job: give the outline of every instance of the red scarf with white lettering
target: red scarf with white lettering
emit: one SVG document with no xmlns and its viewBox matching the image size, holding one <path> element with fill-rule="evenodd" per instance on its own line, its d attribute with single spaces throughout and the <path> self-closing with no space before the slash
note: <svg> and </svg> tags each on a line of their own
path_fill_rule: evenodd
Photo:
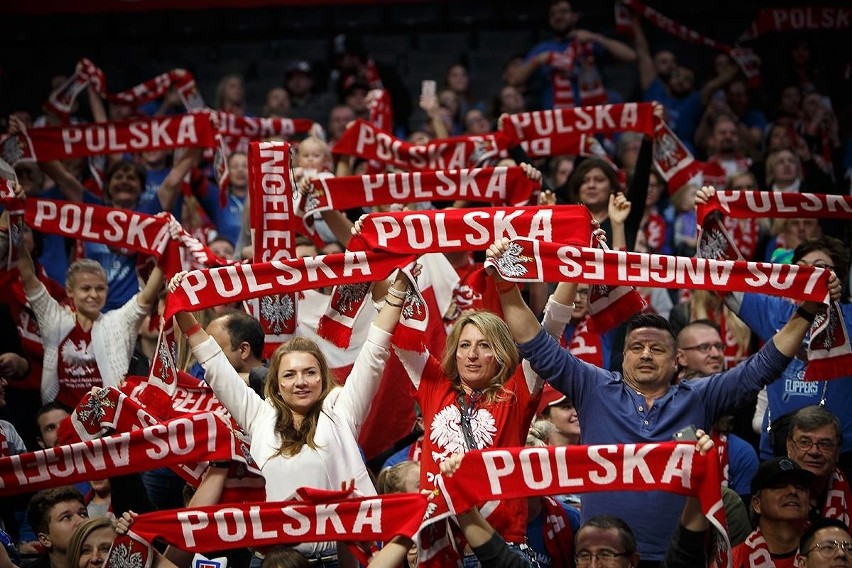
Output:
<svg viewBox="0 0 852 568">
<path fill-rule="evenodd" d="M 391 99 L 389 92 L 379 87 L 370 92 L 373 94 L 369 108 L 369 122 L 374 125 L 377 129 L 389 133 L 393 131 L 393 119 Z"/>
<path fill-rule="evenodd" d="M 215 111 L 218 116 L 218 131 L 222 136 L 227 149 L 226 155 L 235 152 L 249 153 L 249 142 L 272 138 L 281 138 L 288 139 L 296 135 L 309 133 L 315 122 L 308 119 L 297 119 L 270 117 L 247 117 L 221 111 Z"/>
<path fill-rule="evenodd" d="M 211 412 L 184 416 L 167 422 L 120 432 L 113 435 L 4 458 L 0 458 L 0 487 L 5 495 L 29 492 L 111 476 L 142 472 L 155 467 L 185 467 L 185 463 L 197 463 L 209 460 L 229 460 L 232 456 L 230 433 L 224 423 Z M 199 480 L 204 467 L 198 471 Z"/>
<path fill-rule="evenodd" d="M 650 136 L 654 136 L 655 124 L 660 121 L 653 116 L 653 105 L 649 103 L 626 103 L 620 104 L 590 106 L 536 111 L 513 114 L 501 123 L 501 131 L 507 139 L 509 146 L 521 145 L 531 157 L 544 157 L 562 154 L 579 154 L 588 151 L 589 141 L 595 134 L 610 134 L 626 131 L 638 131 Z"/>
<path fill-rule="evenodd" d="M 749 41 L 769 33 L 809 30 L 844 30 L 849 28 L 852 20 L 852 8 L 809 6 L 807 7 L 791 7 L 765 8 L 760 10 L 751 26 L 745 31 L 738 41 Z"/>
<path fill-rule="evenodd" d="M 250 205 L 249 218 L 254 248 L 253 262 L 258 263 L 295 258 L 295 237 L 301 223 L 294 211 L 294 197 L 290 163 L 290 146 L 285 142 L 252 142 L 249 147 L 248 164 Z M 297 321 L 297 300 L 294 294 L 264 295 L 249 304 L 251 314 L 260 321 L 265 335 L 263 356 L 268 357 L 295 332 Z"/>
<path fill-rule="evenodd" d="M 647 305 L 641 294 L 639 294 L 633 286 L 612 286 L 605 284 L 595 284 L 590 287 L 588 299 L 588 306 L 589 312 L 595 323 L 595 328 L 598 333 L 605 333 L 611 329 L 625 322 L 633 315 L 642 311 Z M 603 242 L 597 242 L 600 249 L 609 250 Z"/>
<path fill-rule="evenodd" d="M 729 485 L 729 464 L 728 441 L 727 435 L 714 431 L 710 434 L 718 454 L 721 474 L 721 484 L 727 488 Z"/>
<path fill-rule="evenodd" d="M 654 131 L 654 165 L 666 181 L 670 196 L 693 179 L 703 175 L 703 165 L 693 157 L 689 150 L 671 129 L 665 121 L 658 121 Z"/>
<path fill-rule="evenodd" d="M 556 568 L 571 568 L 572 564 L 571 560 L 574 555 L 573 549 L 574 535 L 570 522 L 562 506 L 552 497 L 546 496 L 541 498 L 542 505 L 544 544 L 551 561 L 551 567 Z"/>
<path fill-rule="evenodd" d="M 588 314 L 577 324 L 571 337 L 570 343 L 567 346 L 568 351 L 577 358 L 604 369 L 606 364 L 603 359 L 603 350 L 601 334 L 596 331 L 594 321 Z"/>
<path fill-rule="evenodd" d="M 774 568 L 775 564 L 759 526 L 753 532 L 749 534 L 745 541 L 737 547 L 734 560 L 737 563 L 734 568 Z"/>
<path fill-rule="evenodd" d="M 701 45 L 712 48 L 727 54 L 734 60 L 747 79 L 749 84 L 753 88 L 759 87 L 760 82 L 759 69 L 760 61 L 751 49 L 739 47 L 732 48 L 703 35 L 679 23 L 648 6 L 639 0 L 619 0 L 620 4 L 627 7 L 635 13 L 643 17 L 659 28 L 686 42 Z"/>
<path fill-rule="evenodd" d="M 422 203 L 436 200 L 445 201 L 463 200 L 504 205 L 522 206 L 526 204 L 532 192 L 540 189 L 540 182 L 531 181 L 519 166 L 462 170 L 426 172 L 384 173 L 372 175 L 311 179 L 312 192 L 300 195 L 302 215 L 307 216 L 326 210 L 344 210 L 363 206 L 368 207 L 398 203 Z"/>
<path fill-rule="evenodd" d="M 698 217 L 701 229 L 698 244 L 698 255 L 705 258 L 723 259 L 742 258 L 733 240 L 721 222 L 722 211 L 736 218 L 764 216 L 773 217 L 818 217 L 823 216 L 846 219 L 852 218 L 852 212 L 848 209 L 852 204 L 852 200 L 838 196 L 807 194 L 787 194 L 780 192 L 745 192 L 723 191 L 718 193 L 707 203 L 698 207 Z M 825 312 L 819 313 L 811 325 L 807 354 L 808 362 L 805 371 L 805 380 L 825 380 L 849 376 L 849 370 L 852 363 L 852 345 L 842 313 L 837 302 L 830 302 Z"/>
<path fill-rule="evenodd" d="M 175 88 L 187 110 L 199 110 L 205 106 L 191 73 L 181 69 L 173 69 L 120 93 L 107 93 L 106 88 L 106 77 L 103 71 L 89 60 L 84 58 L 79 61 L 77 70 L 66 82 L 54 91 L 44 105 L 45 109 L 66 122 L 69 116 L 76 98 L 82 90 L 91 85 L 98 94 L 110 102 L 135 107 L 160 98 L 171 88 Z"/>
<path fill-rule="evenodd" d="M 415 145 L 379 130 L 371 124 L 363 120 L 356 120 L 344 132 L 332 149 L 333 154 L 353 156 L 368 160 L 374 160 L 412 171 L 456 170 L 486 165 L 504 153 L 508 146 L 504 136 L 499 133 L 463 136 L 433 140 L 425 145 Z"/>
<path fill-rule="evenodd" d="M 154 512 L 138 516 L 127 536 L 120 536 L 114 541 L 106 566 L 110 568 L 126 568 L 129 562 L 138 568 L 151 568 L 153 556 L 152 541 L 160 539 L 179 549 L 194 552 L 250 547 L 269 547 L 281 544 L 297 545 L 306 542 L 349 541 L 388 541 L 400 535 L 410 538 L 416 534 L 427 505 L 426 497 L 419 494 L 393 494 L 371 497 L 347 498 L 347 493 L 299 490 L 301 499 L 275 503 L 258 502 L 222 509 L 219 505 Z"/>
<path fill-rule="evenodd" d="M 515 237 L 501 258 L 485 263 L 495 267 L 504 279 L 516 282 L 551 282 L 572 281 L 596 284 L 648 286 L 679 289 L 686 288 L 725 291 L 745 291 L 819 302 L 828 301 L 828 271 L 816 267 L 698 258 L 691 258 L 577 247 Z"/>
<path fill-rule="evenodd" d="M 121 122 L 31 128 L 8 139 L 4 144 L 4 154 L 15 139 L 21 146 L 16 154 L 3 157 L 12 164 L 21 160 L 47 161 L 99 155 L 192 147 L 214 148 L 216 144 L 215 132 L 208 114 L 199 113 L 162 117 L 136 118 Z"/>
<path fill-rule="evenodd" d="M 829 480 L 826 501 L 822 509 L 822 517 L 837 519 L 843 521 L 848 527 L 850 520 L 849 508 L 852 504 L 852 492 L 847 480 L 840 469 L 835 467 L 832 472 Z"/>
</svg>

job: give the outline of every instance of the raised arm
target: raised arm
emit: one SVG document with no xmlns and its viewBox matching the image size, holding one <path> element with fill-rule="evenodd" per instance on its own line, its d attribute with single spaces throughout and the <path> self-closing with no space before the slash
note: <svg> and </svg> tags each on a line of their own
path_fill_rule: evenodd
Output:
<svg viewBox="0 0 852 568">
<path fill-rule="evenodd" d="M 161 206 L 164 211 L 170 211 L 174 206 L 177 194 L 180 189 L 183 180 L 200 158 L 202 154 L 202 148 L 187 148 L 177 163 L 175 163 L 169 173 L 163 181 L 157 191 L 158 198 Z"/>
<path fill-rule="evenodd" d="M 650 49 L 639 16 L 634 16 L 632 22 L 632 26 L 634 38 L 635 51 L 640 80 L 640 86 L 643 91 L 646 90 L 657 77 L 656 69 L 650 53 Z"/>
<path fill-rule="evenodd" d="M 162 288 L 164 279 L 164 274 L 159 265 L 155 265 L 149 276 L 145 285 L 138 294 L 136 300 L 139 305 L 145 307 L 149 307 L 157 300 L 159 293 Z"/>
<path fill-rule="evenodd" d="M 495 271 L 491 274 L 495 280 L 505 320 L 515 341 L 519 343 L 524 343 L 534 338 L 541 331 L 541 326 L 533 313 L 525 303 L 518 287 L 514 283 L 506 282 Z M 509 244 L 509 239 L 505 238 L 490 245 L 486 253 L 487 258 L 496 260 L 502 256 Z"/>
<path fill-rule="evenodd" d="M 622 42 L 598 33 L 580 29 L 572 31 L 571 36 L 583 43 L 591 42 L 599 44 L 611 54 L 616 59 L 624 63 L 632 63 L 638 58 L 635 50 Z"/>
<path fill-rule="evenodd" d="M 549 57 L 549 52 L 542 52 L 529 57 L 524 63 L 508 70 L 507 82 L 511 85 L 516 87 L 524 85 L 535 71 L 537 69 L 546 65 Z"/>
</svg>

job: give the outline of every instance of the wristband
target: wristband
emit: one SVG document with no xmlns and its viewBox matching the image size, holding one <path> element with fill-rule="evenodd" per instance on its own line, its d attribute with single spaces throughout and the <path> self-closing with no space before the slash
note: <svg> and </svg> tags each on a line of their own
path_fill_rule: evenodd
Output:
<svg viewBox="0 0 852 568">
<path fill-rule="evenodd" d="M 509 292 L 513 290 L 513 289 L 517 289 L 517 286 L 514 282 L 504 281 L 496 284 L 496 289 L 499 294 L 504 294 Z"/>
<path fill-rule="evenodd" d="M 809 323 L 813 323 L 816 317 L 816 314 L 807 311 L 800 305 L 796 310 L 796 314 L 800 317 L 805 320 Z"/>
<path fill-rule="evenodd" d="M 388 293 L 392 296 L 400 300 L 405 300 L 406 296 L 406 292 L 396 290 L 396 289 L 391 286 L 388 290 Z"/>
<path fill-rule="evenodd" d="M 195 325 L 194 325 L 186 331 L 185 330 L 185 335 L 187 338 L 193 335 L 202 329 L 202 325 L 198 322 L 197 321 Z"/>
<path fill-rule="evenodd" d="M 397 308 L 401 308 L 403 307 L 403 303 L 400 302 L 399 304 L 393 303 L 390 300 L 386 299 L 385 301 L 386 305 L 393 306 L 391 307 Z"/>
</svg>

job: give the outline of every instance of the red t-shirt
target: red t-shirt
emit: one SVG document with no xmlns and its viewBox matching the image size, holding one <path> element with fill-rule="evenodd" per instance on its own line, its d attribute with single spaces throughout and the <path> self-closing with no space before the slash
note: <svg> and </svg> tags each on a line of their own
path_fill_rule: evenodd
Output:
<svg viewBox="0 0 852 568">
<path fill-rule="evenodd" d="M 438 464 L 454 453 L 465 453 L 467 449 L 461 423 L 461 410 L 457 401 L 458 392 L 442 371 L 438 360 L 431 355 L 422 373 L 416 397 L 421 409 L 426 430 L 423 440 L 421 459 L 421 487 L 431 487 L 439 470 Z M 524 446 L 529 425 L 535 413 L 540 393 L 532 399 L 520 364 L 515 374 L 506 382 L 503 399 L 489 404 L 482 400 L 474 407 L 471 422 L 471 431 L 479 449 Z M 488 521 L 501 536 L 509 542 L 521 543 L 525 540 L 527 516 L 525 499 L 503 500 L 487 517 Z"/>
<path fill-rule="evenodd" d="M 83 396 L 95 386 L 103 386 L 99 369 L 92 350 L 91 339 L 91 330 L 85 331 L 77 321 L 74 327 L 64 339 L 59 344 L 58 378 L 60 386 L 56 399 L 72 408 L 77 406 Z"/>
<path fill-rule="evenodd" d="M 733 548 L 732 553 L 732 566 L 735 568 L 795 568 L 795 561 L 796 551 L 781 555 L 771 554 L 765 546 L 759 547 L 749 546 L 749 542 L 754 538 L 755 534 L 754 532 L 747 537 L 746 541 Z"/>
</svg>

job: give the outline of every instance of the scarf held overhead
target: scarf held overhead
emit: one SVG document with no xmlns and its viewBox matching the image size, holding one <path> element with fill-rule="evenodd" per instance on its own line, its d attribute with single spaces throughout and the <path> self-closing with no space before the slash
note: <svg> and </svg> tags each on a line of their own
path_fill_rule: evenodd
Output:
<svg viewBox="0 0 852 568">
<path fill-rule="evenodd" d="M 764 217 L 775 218 L 819 218 L 852 219 L 852 197 L 839 195 L 802 193 L 717 190 L 707 203 L 698 205 L 697 212 L 697 222 L 702 225 L 705 218 L 711 211 L 718 211 L 725 216 L 740 219 L 747 219 Z"/>
<path fill-rule="evenodd" d="M 456 170 L 452 171 L 385 173 L 370 175 L 311 179 L 312 192 L 302 196 L 304 216 L 327 210 L 344 210 L 363 206 L 367 207 L 400 203 L 418 203 L 436 200 L 461 200 L 518 206 L 526 204 L 532 192 L 540 188 L 540 183 L 529 179 L 521 167 L 498 167 Z"/>
<path fill-rule="evenodd" d="M 828 287 L 829 272 L 825 269 L 806 266 L 682 257 L 597 249 L 557 244 L 522 238 L 512 240 L 505 253 L 495 261 L 489 260 L 486 264 L 495 267 L 504 279 L 517 282 L 548 282 L 575 281 L 594 284 L 700 289 L 722 291 L 746 291 L 825 303 L 829 300 Z"/>
</svg>

